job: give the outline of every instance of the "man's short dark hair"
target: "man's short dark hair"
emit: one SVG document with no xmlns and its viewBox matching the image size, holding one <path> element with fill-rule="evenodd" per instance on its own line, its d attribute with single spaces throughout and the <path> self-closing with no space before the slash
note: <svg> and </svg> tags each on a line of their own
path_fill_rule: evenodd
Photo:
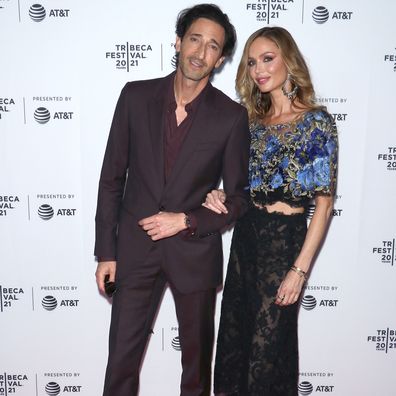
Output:
<svg viewBox="0 0 396 396">
<path fill-rule="evenodd" d="M 222 56 L 230 56 L 234 49 L 236 41 L 236 32 L 227 15 L 221 11 L 221 10 L 216 4 L 199 4 L 190 8 L 182 10 L 177 17 L 176 28 L 176 33 L 179 38 L 182 39 L 187 31 L 194 21 L 200 18 L 206 18 L 222 26 L 225 32 L 225 40 L 222 52 Z"/>
</svg>

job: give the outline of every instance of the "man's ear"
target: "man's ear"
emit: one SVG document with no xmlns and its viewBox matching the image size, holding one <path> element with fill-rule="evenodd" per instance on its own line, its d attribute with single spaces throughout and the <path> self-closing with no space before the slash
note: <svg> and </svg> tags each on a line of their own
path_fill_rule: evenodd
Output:
<svg viewBox="0 0 396 396">
<path fill-rule="evenodd" d="M 225 59 L 225 57 L 223 56 L 221 57 L 220 57 L 218 61 L 216 63 L 214 67 L 217 69 L 218 68 L 221 66 Z"/>
<path fill-rule="evenodd" d="M 180 52 L 181 44 L 182 39 L 178 36 L 176 36 L 175 46 L 176 52 Z"/>
</svg>

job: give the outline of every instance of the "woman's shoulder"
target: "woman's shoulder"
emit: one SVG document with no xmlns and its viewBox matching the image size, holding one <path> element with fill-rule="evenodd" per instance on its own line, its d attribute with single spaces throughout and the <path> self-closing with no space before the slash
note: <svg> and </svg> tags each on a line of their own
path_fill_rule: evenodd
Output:
<svg viewBox="0 0 396 396">
<path fill-rule="evenodd" d="M 322 107 L 316 108 L 303 110 L 298 113 L 292 121 L 276 124 L 271 124 L 267 125 L 263 120 L 255 120 L 250 123 L 250 132 L 258 132 L 269 129 L 273 128 L 289 126 L 287 127 L 294 127 L 301 132 L 305 130 L 311 130 L 316 128 L 328 130 L 336 125 L 332 116 L 326 109 Z"/>
<path fill-rule="evenodd" d="M 328 121 L 328 120 L 332 121 L 333 120 L 333 116 L 329 113 L 325 107 L 314 107 L 316 108 L 306 110 L 301 113 L 301 117 L 299 118 L 305 119 L 309 119 L 318 121 L 323 120 Z"/>
<path fill-rule="evenodd" d="M 251 133 L 256 132 L 262 131 L 266 129 L 265 125 L 259 120 L 254 120 L 249 123 L 249 128 Z"/>
<path fill-rule="evenodd" d="M 314 132 L 320 132 L 327 136 L 337 136 L 337 130 L 335 122 L 333 116 L 324 108 L 314 108 L 306 111 L 300 121 L 297 125 L 297 129 L 301 131 L 306 136 L 310 136 Z"/>
<path fill-rule="evenodd" d="M 330 124 L 334 124 L 334 119 L 332 115 L 324 108 L 315 108 L 313 109 L 307 110 L 303 115 L 303 120 L 308 122 L 319 123 Z"/>
</svg>

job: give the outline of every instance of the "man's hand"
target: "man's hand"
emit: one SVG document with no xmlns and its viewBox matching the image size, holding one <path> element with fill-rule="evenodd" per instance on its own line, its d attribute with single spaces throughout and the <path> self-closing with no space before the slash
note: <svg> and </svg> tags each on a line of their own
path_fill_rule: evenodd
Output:
<svg viewBox="0 0 396 396">
<path fill-rule="evenodd" d="M 185 213 L 159 212 L 158 214 L 142 219 L 138 223 L 147 233 L 153 241 L 155 241 L 176 235 L 178 233 L 183 230 L 187 228 L 185 224 Z"/>
<path fill-rule="evenodd" d="M 113 281 L 113 283 L 115 279 L 116 265 L 116 261 L 103 261 L 98 263 L 97 268 L 95 273 L 97 285 L 101 293 L 105 294 L 104 283 L 104 279 L 106 275 L 109 275 L 109 281 Z"/>
</svg>

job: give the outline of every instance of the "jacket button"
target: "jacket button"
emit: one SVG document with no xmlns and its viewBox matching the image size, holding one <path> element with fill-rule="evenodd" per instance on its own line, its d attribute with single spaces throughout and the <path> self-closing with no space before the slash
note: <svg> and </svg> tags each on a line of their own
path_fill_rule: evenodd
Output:
<svg viewBox="0 0 396 396">
<path fill-rule="evenodd" d="M 159 208 L 159 211 L 165 211 L 165 207 L 161 205 Z"/>
</svg>

